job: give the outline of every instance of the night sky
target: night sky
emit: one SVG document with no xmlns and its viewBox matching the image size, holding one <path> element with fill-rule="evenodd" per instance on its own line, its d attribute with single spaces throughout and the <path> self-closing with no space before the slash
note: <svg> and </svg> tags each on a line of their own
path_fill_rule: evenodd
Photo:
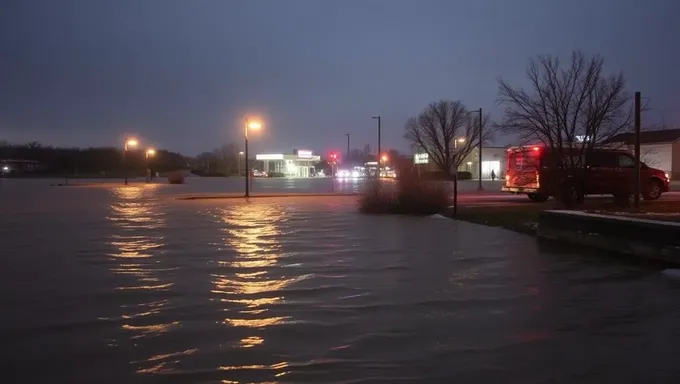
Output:
<svg viewBox="0 0 680 384">
<path fill-rule="evenodd" d="M 639 89 L 654 108 L 645 114 L 643 122 L 680 126 L 680 22 L 680 1 L 676 0 L 412 0 L 267 0 L 105 0 L 2 0 L 0 8 L 0 140 L 74 146 L 117 146 L 128 132 L 138 135 L 145 143 L 193 155 L 231 141 L 242 142 L 242 118 L 248 114 L 264 117 L 265 130 L 250 137 L 253 152 L 291 151 L 295 148 L 309 148 L 319 152 L 346 148 L 344 133 L 352 134 L 353 147 L 376 146 L 375 114 L 383 116 L 383 148 L 408 149 L 402 137 L 404 121 L 439 98 L 462 99 L 470 109 L 482 107 L 497 121 L 503 116 L 496 102 L 498 76 L 520 85 L 525 84 L 524 73 L 529 56 L 551 53 L 566 58 L 573 49 L 604 54 L 607 69 L 625 72 L 632 92 Z M 509 138 L 496 135 L 495 144 L 507 144 Z"/>
</svg>

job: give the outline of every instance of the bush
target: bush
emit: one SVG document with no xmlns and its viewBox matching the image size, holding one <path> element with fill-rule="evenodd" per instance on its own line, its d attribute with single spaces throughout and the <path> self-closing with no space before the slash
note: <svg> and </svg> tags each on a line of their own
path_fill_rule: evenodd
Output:
<svg viewBox="0 0 680 384">
<path fill-rule="evenodd" d="M 184 174 L 180 171 L 173 171 L 167 174 L 169 175 L 167 176 L 169 184 L 183 184 L 185 179 Z"/>
<path fill-rule="evenodd" d="M 458 174 L 458 180 L 471 180 L 472 178 L 472 173 L 467 171 L 459 171 Z"/>
<path fill-rule="evenodd" d="M 267 174 L 269 178 L 280 178 L 285 177 L 284 173 L 278 172 L 268 172 L 268 174 Z"/>
<path fill-rule="evenodd" d="M 401 177 L 397 181 L 396 189 L 391 185 L 386 184 L 380 185 L 376 182 L 369 184 L 360 199 L 359 204 L 359 209 L 361 213 L 382 214 L 428 215 L 440 213 L 450 205 L 450 196 L 448 186 L 444 183 L 428 181 L 419 177 L 414 173 L 401 173 Z"/>
</svg>

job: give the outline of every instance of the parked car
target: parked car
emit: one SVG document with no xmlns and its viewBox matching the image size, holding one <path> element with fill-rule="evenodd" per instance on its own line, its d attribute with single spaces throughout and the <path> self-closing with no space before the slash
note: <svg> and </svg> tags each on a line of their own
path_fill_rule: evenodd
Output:
<svg viewBox="0 0 680 384">
<path fill-rule="evenodd" d="M 572 198 L 576 201 L 582 200 L 584 195 L 595 194 L 611 194 L 617 196 L 632 190 L 634 184 L 635 170 L 635 158 L 627 151 L 623 150 L 602 148 L 591 151 L 588 155 L 586 161 L 581 161 L 585 166 L 578 170 L 577 174 L 570 174 L 551 165 L 550 156 L 551 149 L 543 146 L 531 146 L 527 147 L 512 147 L 507 150 L 507 168 L 505 174 L 505 181 L 501 190 L 505 192 L 518 193 L 526 193 L 531 201 L 542 202 L 559 193 L 561 185 L 567 187 Z M 662 170 L 652 168 L 641 162 L 640 171 L 640 189 L 642 197 L 646 200 L 656 200 L 665 192 L 669 192 L 669 175 Z M 577 178 L 584 178 L 583 183 L 568 183 Z"/>
</svg>

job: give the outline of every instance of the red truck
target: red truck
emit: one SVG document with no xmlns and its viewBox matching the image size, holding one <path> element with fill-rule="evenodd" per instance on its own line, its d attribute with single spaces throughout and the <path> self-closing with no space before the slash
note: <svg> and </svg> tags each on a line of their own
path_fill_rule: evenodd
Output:
<svg viewBox="0 0 680 384">
<path fill-rule="evenodd" d="M 551 149 L 537 144 L 536 146 L 513 147 L 507 150 L 507 165 L 504 184 L 501 190 L 505 192 L 518 193 L 526 193 L 531 201 L 542 202 L 557 194 L 559 183 L 570 177 L 566 172 L 551 165 L 550 159 Z M 585 164 L 583 175 L 586 179 L 584 183 L 585 190 L 572 197 L 578 200 L 584 195 L 595 194 L 610 194 L 615 195 L 619 192 L 629 190 L 634 183 L 635 159 L 628 151 L 623 150 L 602 148 L 590 151 L 586 161 L 579 164 Z M 642 196 L 645 200 L 654 200 L 659 198 L 661 194 L 670 190 L 670 185 L 669 175 L 662 170 L 652 168 L 641 162 L 640 173 L 640 189 Z"/>
</svg>

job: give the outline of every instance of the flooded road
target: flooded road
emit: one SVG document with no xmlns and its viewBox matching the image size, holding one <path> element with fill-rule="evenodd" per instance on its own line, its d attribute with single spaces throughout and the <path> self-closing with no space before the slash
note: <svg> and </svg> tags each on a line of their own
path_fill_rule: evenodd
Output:
<svg viewBox="0 0 680 384">
<path fill-rule="evenodd" d="M 662 274 L 660 269 L 537 244 L 533 238 L 498 229 L 444 219 L 359 215 L 354 197 L 189 201 L 176 201 L 163 185 L 96 188 L 36 188 L 24 191 L 15 186 L 0 191 L 0 263 L 0 299 L 4 315 L 0 319 L 3 382 L 192 383 L 367 383 L 423 382 L 428 383 L 676 382 L 680 377 L 675 351 L 680 339 L 680 280 Z"/>
</svg>

